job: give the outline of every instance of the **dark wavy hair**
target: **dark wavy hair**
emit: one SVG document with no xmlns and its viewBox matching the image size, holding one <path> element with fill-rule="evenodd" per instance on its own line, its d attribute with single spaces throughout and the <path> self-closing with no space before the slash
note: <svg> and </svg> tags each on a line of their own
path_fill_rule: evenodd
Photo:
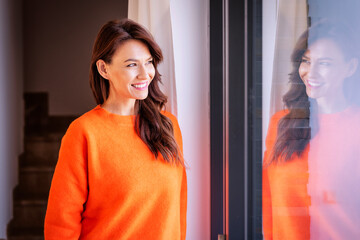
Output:
<svg viewBox="0 0 360 240">
<path fill-rule="evenodd" d="M 149 86 L 148 95 L 146 99 L 142 100 L 136 100 L 135 107 L 136 118 L 135 123 L 135 129 L 137 133 L 157 159 L 159 152 L 167 162 L 171 162 L 183 164 L 181 153 L 175 139 L 173 126 L 171 120 L 161 113 L 167 101 L 167 97 L 161 91 L 159 85 L 161 82 L 161 76 L 158 71 L 157 66 L 163 59 L 162 51 L 149 32 L 141 25 L 129 19 L 118 20 L 110 21 L 103 26 L 98 34 L 93 47 L 90 71 L 90 85 L 97 104 L 103 104 L 109 96 L 110 86 L 108 80 L 103 78 L 99 73 L 96 65 L 97 61 L 101 59 L 107 63 L 111 63 L 112 58 L 117 48 L 123 44 L 126 40 L 133 39 L 138 40 L 144 43 L 148 48 L 153 58 L 153 63 L 155 70 L 155 75 Z"/>
<path fill-rule="evenodd" d="M 294 155 L 298 156 L 302 155 L 311 138 L 315 136 L 319 127 L 317 116 L 317 105 L 315 100 L 309 98 L 307 94 L 305 85 L 301 79 L 299 73 L 299 68 L 304 54 L 307 50 L 308 46 L 320 39 L 325 38 L 333 40 L 339 47 L 342 51 L 346 60 L 353 58 L 358 58 L 358 53 L 357 42 L 351 28 L 344 24 L 339 23 L 335 23 L 329 20 L 322 20 L 306 30 L 300 37 L 297 42 L 291 56 L 292 66 L 292 71 L 289 75 L 289 81 L 290 87 L 288 91 L 283 97 L 283 101 L 286 109 L 288 109 L 288 113 L 280 119 L 277 128 L 277 135 L 272 153 L 271 154 L 270 162 L 281 162 L 291 160 Z M 356 103 L 356 90 L 359 89 L 359 77 L 357 72 L 351 77 L 347 78 L 344 82 L 344 94 L 349 102 Z"/>
</svg>

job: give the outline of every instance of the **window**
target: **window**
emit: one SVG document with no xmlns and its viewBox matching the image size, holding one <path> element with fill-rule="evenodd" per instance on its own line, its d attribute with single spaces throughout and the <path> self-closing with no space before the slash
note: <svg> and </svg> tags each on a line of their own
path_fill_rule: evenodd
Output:
<svg viewBox="0 0 360 240">
<path fill-rule="evenodd" d="M 211 33 L 211 72 L 212 204 L 212 239 L 217 239 L 218 234 L 226 235 L 228 239 L 310 239 L 360 239 L 360 231 L 357 227 L 360 223 L 360 193 L 356 187 L 360 174 L 360 124 L 360 85 L 359 15 L 360 5 L 359 1 L 292 0 L 246 1 L 225 0 L 221 1 L 210 1 Z"/>
</svg>

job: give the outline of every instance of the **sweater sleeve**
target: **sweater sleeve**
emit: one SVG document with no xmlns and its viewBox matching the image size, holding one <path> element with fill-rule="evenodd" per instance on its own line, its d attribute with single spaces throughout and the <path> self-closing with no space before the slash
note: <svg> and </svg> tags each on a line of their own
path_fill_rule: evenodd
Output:
<svg viewBox="0 0 360 240">
<path fill-rule="evenodd" d="M 181 238 L 179 239 L 184 240 L 186 239 L 186 228 L 187 204 L 187 176 L 185 167 L 183 167 L 182 182 L 181 186 L 180 201 L 180 210 Z M 179 136 L 177 141 L 178 141 L 179 146 L 182 156 L 183 154 L 183 146 L 181 133 L 177 121 L 176 122 Z"/>
<path fill-rule="evenodd" d="M 182 178 L 181 194 L 180 203 L 180 215 L 181 233 L 181 240 L 185 240 L 186 236 L 186 221 L 187 203 L 187 178 L 185 169 L 184 167 Z"/>
<path fill-rule="evenodd" d="M 186 225 L 187 219 L 186 221 L 187 213 L 187 177 L 186 170 L 184 166 L 183 168 L 182 181 L 181 185 L 180 200 L 180 220 L 181 240 L 185 240 L 186 238 Z M 180 151 L 180 153 L 183 157 L 183 145 L 182 136 L 179 124 L 175 116 L 168 112 L 164 112 L 164 115 L 170 118 L 173 124 L 174 134 L 177 143 Z M 183 159 L 185 167 L 186 164 L 184 160 Z"/>
<path fill-rule="evenodd" d="M 180 212 L 181 236 L 180 240 L 185 240 L 186 238 L 186 230 L 187 202 L 187 176 L 185 167 L 183 167 L 182 182 L 181 186 L 180 201 Z M 177 120 L 175 116 L 172 116 L 172 120 L 174 127 L 174 134 L 181 153 L 182 156 L 183 154 L 183 144 L 181 131 Z M 185 161 L 183 160 L 184 161 L 184 165 L 186 165 Z"/>
<path fill-rule="evenodd" d="M 267 240 L 272 240 L 272 207 L 271 194 L 268 179 L 267 169 L 263 169 L 263 187 L 262 198 L 263 198 L 262 202 L 263 220 L 263 229 L 264 239 Z"/>
<path fill-rule="evenodd" d="M 73 123 L 72 123 L 66 133 L 62 140 L 59 156 L 52 181 L 48 202 L 44 228 L 45 240 L 63 239 L 61 240 L 79 239 L 81 232 L 81 226 L 82 214 L 87 198 L 88 193 L 87 172 L 87 144 L 85 136 L 80 127 Z"/>
<path fill-rule="evenodd" d="M 277 134 L 277 129 L 279 120 L 288 112 L 284 111 L 281 111 L 272 116 L 270 121 L 265 143 L 266 147 L 266 150 L 264 154 L 264 159 L 263 161 L 264 165 L 262 173 L 262 199 L 263 225 L 263 229 L 264 239 L 269 240 L 273 240 L 273 225 L 272 218 L 273 220 L 272 211 L 272 201 L 271 190 L 269 181 L 268 168 L 269 159 L 274 146 Z"/>
</svg>

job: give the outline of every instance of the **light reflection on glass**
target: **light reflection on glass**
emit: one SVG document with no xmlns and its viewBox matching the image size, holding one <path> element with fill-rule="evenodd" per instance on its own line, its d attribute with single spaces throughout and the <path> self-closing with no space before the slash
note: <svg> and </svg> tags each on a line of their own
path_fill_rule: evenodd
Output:
<svg viewBox="0 0 360 240">
<path fill-rule="evenodd" d="M 360 192 L 357 185 L 360 179 L 360 107 L 359 47 L 359 36 L 353 16 L 337 15 L 333 18 L 324 18 L 314 13 L 313 9 L 319 9 L 319 1 L 308 1 L 310 11 L 313 15 L 309 17 L 311 27 L 300 36 L 291 54 L 292 68 L 289 78 L 289 87 L 286 93 L 281 95 L 285 108 L 274 111 L 270 121 L 266 138 L 266 150 L 264 155 L 263 178 L 263 230 L 265 239 L 360 239 L 360 200 Z"/>
</svg>

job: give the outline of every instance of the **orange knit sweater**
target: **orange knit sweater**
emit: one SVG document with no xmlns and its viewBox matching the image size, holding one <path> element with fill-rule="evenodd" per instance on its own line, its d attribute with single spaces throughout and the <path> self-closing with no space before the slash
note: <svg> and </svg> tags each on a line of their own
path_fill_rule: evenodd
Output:
<svg viewBox="0 0 360 240">
<path fill-rule="evenodd" d="M 111 114 L 99 106 L 80 117 L 71 124 L 62 140 L 59 158 L 52 181 L 45 221 L 45 240 L 59 239 L 63 240 L 72 239 L 135 239 L 184 240 L 186 231 L 187 186 L 185 167 L 168 163 L 160 156 L 157 160 L 147 146 L 137 135 L 134 129 L 134 117 Z M 182 152 L 182 141 L 179 127 L 176 118 L 168 112 L 162 113 L 170 118 L 173 124 L 175 137 Z"/>
<path fill-rule="evenodd" d="M 350 107 L 341 112 L 329 114 L 317 114 L 319 128 L 300 157 L 292 156 L 291 160 L 285 163 L 273 163 L 263 169 L 263 227 L 265 240 L 275 240 L 340 239 L 360 239 L 360 232 L 359 228 L 360 220 L 360 194 L 356 185 L 360 180 L 360 125 L 360 109 L 356 107 Z M 265 164 L 274 145 L 277 133 L 278 122 L 288 111 L 280 111 L 273 116 L 270 123 L 266 143 L 266 151 L 264 157 Z"/>
<path fill-rule="evenodd" d="M 310 219 L 308 209 L 310 202 L 307 192 L 308 174 L 308 166 L 307 157 L 304 158 L 294 157 L 288 162 L 281 164 L 273 164 L 263 168 L 263 226 L 264 238 L 267 240 L 275 239 L 280 240 L 284 239 L 289 240 L 304 240 L 309 239 L 310 233 Z M 269 156 L 276 139 L 278 122 L 288 111 L 280 111 L 273 116 L 270 122 L 268 133 L 266 140 L 266 150 L 264 156 L 264 164 L 268 161 Z M 306 155 L 308 150 L 304 150 Z"/>
</svg>

